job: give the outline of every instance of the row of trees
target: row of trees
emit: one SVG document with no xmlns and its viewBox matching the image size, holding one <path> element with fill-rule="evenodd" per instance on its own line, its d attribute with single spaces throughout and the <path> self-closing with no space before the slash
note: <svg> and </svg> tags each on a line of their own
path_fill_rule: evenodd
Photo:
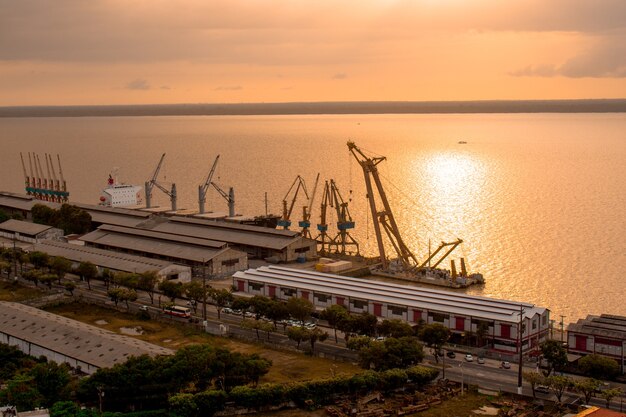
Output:
<svg viewBox="0 0 626 417">
<path fill-rule="evenodd" d="M 583 395 L 585 404 L 588 404 L 591 398 L 597 393 L 606 401 L 606 406 L 608 409 L 611 400 L 622 393 L 621 389 L 615 388 L 600 390 L 602 386 L 602 382 L 593 378 L 588 378 L 576 380 L 566 376 L 554 375 L 546 376 L 541 373 L 532 371 L 523 372 L 523 377 L 531 386 L 534 398 L 536 395 L 536 390 L 538 386 L 544 386 L 549 388 L 552 393 L 556 396 L 558 401 L 561 402 L 562 396 L 567 389 L 573 389 Z"/>
<path fill-rule="evenodd" d="M 64 234 L 83 234 L 91 231 L 91 223 L 92 219 L 90 214 L 86 211 L 76 206 L 65 203 L 58 209 L 54 209 L 42 204 L 37 204 L 33 205 L 31 212 L 34 223 L 47 225 L 64 230 Z"/>
</svg>

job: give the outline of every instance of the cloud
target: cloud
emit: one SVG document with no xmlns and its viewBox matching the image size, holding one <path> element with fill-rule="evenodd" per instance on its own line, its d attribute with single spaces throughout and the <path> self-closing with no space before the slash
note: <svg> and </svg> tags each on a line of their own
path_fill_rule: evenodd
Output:
<svg viewBox="0 0 626 417">
<path fill-rule="evenodd" d="M 144 79 L 136 79 L 132 81 L 128 83 L 127 83 L 125 88 L 131 90 L 150 90 L 151 88 L 147 81 Z"/>
<path fill-rule="evenodd" d="M 332 79 L 338 79 L 336 80 L 345 79 L 347 78 L 347 74 L 345 73 L 338 73 L 334 75 L 333 74 Z"/>
<path fill-rule="evenodd" d="M 548 77 L 561 76 L 569 78 L 582 78 L 586 77 L 597 78 L 626 78 L 626 44 L 621 36 L 613 36 L 608 38 L 603 38 L 593 46 L 577 55 L 569 59 L 559 66 L 545 64 L 534 66 L 528 66 L 522 69 L 510 72 L 509 75 L 520 77 Z"/>
<path fill-rule="evenodd" d="M 234 86 L 221 86 L 214 88 L 214 91 L 231 91 L 242 90 L 243 88 L 242 86 L 236 85 Z"/>
</svg>

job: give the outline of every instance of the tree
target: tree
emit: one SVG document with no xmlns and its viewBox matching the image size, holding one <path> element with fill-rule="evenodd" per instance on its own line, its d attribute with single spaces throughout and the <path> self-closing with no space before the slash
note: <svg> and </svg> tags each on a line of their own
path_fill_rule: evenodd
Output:
<svg viewBox="0 0 626 417">
<path fill-rule="evenodd" d="M 97 276 L 98 271 L 96 266 L 92 263 L 88 261 L 80 262 L 75 272 L 81 277 L 81 279 L 86 281 L 88 285 L 89 290 L 91 290 L 90 281 Z"/>
<path fill-rule="evenodd" d="M 0 223 L 4 222 L 10 219 L 10 217 L 4 210 L 0 209 Z"/>
<path fill-rule="evenodd" d="M 64 283 L 64 287 L 73 297 L 73 291 L 75 290 L 76 286 L 76 284 L 75 283 L 71 281 L 68 281 Z"/>
<path fill-rule="evenodd" d="M 484 321 L 479 321 L 477 325 L 476 333 L 477 341 L 478 346 L 480 347 L 484 345 L 484 339 L 486 335 L 487 337 L 489 330 L 489 323 L 488 323 Z"/>
<path fill-rule="evenodd" d="M 585 404 L 588 404 L 593 394 L 600 386 L 601 382 L 595 379 L 591 378 L 587 378 L 582 380 L 575 380 L 573 383 L 575 390 L 579 392 L 584 396 L 585 400 Z"/>
<path fill-rule="evenodd" d="M 256 319 L 245 319 L 245 318 L 241 321 L 240 326 L 243 328 L 252 329 L 256 330 L 257 340 L 260 340 L 260 336 L 259 331 L 260 330 L 262 326 L 262 322 L 260 320 Z"/>
<path fill-rule="evenodd" d="M 603 390 L 600 394 L 602 398 L 606 400 L 606 408 L 610 408 L 610 403 L 613 398 L 617 396 L 621 395 L 622 392 L 620 388 L 610 388 L 612 389 Z"/>
<path fill-rule="evenodd" d="M 32 206 L 31 212 L 32 218 L 34 223 L 39 224 L 43 224 L 51 226 L 56 226 L 58 214 L 56 210 L 42 204 L 36 204 Z"/>
<path fill-rule="evenodd" d="M 101 277 L 106 288 L 108 291 L 110 283 L 113 281 L 115 275 L 110 269 L 106 268 L 102 269 Z"/>
<path fill-rule="evenodd" d="M 266 313 L 266 317 L 273 322 L 274 327 L 276 327 L 279 321 L 283 321 L 289 317 L 289 313 L 286 306 L 283 302 L 276 300 L 270 299 L 268 306 L 268 309 Z M 286 326 L 285 322 L 282 326 Z"/>
<path fill-rule="evenodd" d="M 269 309 L 271 300 L 265 296 L 255 295 L 249 300 L 252 311 L 255 315 L 255 316 L 258 321 L 261 317 L 266 316 Z"/>
<path fill-rule="evenodd" d="M 70 272 L 72 268 L 72 263 L 69 259 L 59 256 L 54 256 L 50 261 L 50 267 L 52 271 L 56 274 L 58 278 L 59 284 L 61 284 L 61 280 L 65 277 L 66 273 Z"/>
<path fill-rule="evenodd" d="M 119 288 L 109 288 L 107 292 L 107 294 L 111 300 L 112 301 L 114 302 L 116 307 L 121 299 L 122 299 L 122 294 L 124 290 L 125 289 Z"/>
<path fill-rule="evenodd" d="M 296 297 L 292 297 L 287 301 L 286 305 L 290 315 L 293 318 L 300 321 L 302 325 L 310 318 L 311 314 L 314 310 L 313 304 L 309 300 L 302 298 Z"/>
<path fill-rule="evenodd" d="M 118 272 L 113 274 L 113 278 L 112 282 L 117 286 L 121 286 L 130 289 L 137 289 L 140 275 L 135 273 L 129 272 Z"/>
<path fill-rule="evenodd" d="M 533 371 L 524 371 L 523 374 L 523 379 L 527 381 L 531 386 L 533 397 L 534 399 L 536 396 L 535 388 L 537 384 L 538 385 L 542 384 L 543 381 L 544 383 L 544 377 L 541 373 Z"/>
<path fill-rule="evenodd" d="M 438 359 L 439 353 L 445 343 L 446 343 L 450 336 L 450 330 L 441 324 L 437 323 L 424 325 L 420 330 L 419 337 L 430 349 L 434 350 L 436 362 L 438 363 Z"/>
<path fill-rule="evenodd" d="M 159 283 L 158 288 L 163 294 L 170 298 L 170 302 L 174 303 L 176 299 L 181 297 L 183 293 L 183 284 L 179 282 L 176 282 L 168 280 L 164 280 Z"/>
<path fill-rule="evenodd" d="M 373 341 L 370 337 L 364 336 L 354 336 L 356 337 L 351 337 L 349 341 L 347 342 L 347 346 L 350 350 L 359 351 L 363 348 L 368 347 L 373 343 Z"/>
<path fill-rule="evenodd" d="M 325 332 L 319 328 L 315 328 L 309 331 L 309 342 L 311 346 L 311 353 L 313 354 L 315 351 L 315 345 L 318 341 L 321 342 L 325 341 L 328 337 L 328 333 Z"/>
<path fill-rule="evenodd" d="M 40 280 L 39 278 L 43 275 L 42 271 L 37 269 L 32 269 L 23 274 L 23 276 L 26 280 L 31 281 L 32 281 L 37 287 Z"/>
<path fill-rule="evenodd" d="M 159 281 L 158 275 L 156 271 L 150 270 L 140 274 L 138 279 L 137 288 L 144 291 L 148 294 L 150 298 L 151 304 L 154 304 L 154 297 L 155 287 Z"/>
<path fill-rule="evenodd" d="M 38 251 L 34 251 L 29 253 L 28 257 L 30 262 L 35 268 L 40 269 L 47 268 L 49 265 L 49 258 L 48 254 L 43 252 Z"/>
<path fill-rule="evenodd" d="M 127 307 L 127 310 L 130 310 L 129 302 L 133 302 L 138 299 L 137 293 L 135 290 L 131 289 L 121 289 L 121 290 L 118 297 L 120 301 L 124 301 Z"/>
<path fill-rule="evenodd" d="M 9 277 L 10 277 L 12 267 L 10 262 L 4 261 L 5 260 L 0 260 L 0 273 L 2 272 L 6 272 L 8 278 Z"/>
<path fill-rule="evenodd" d="M 66 364 L 59 364 L 50 361 L 38 364 L 27 373 L 33 377 L 34 383 L 38 391 L 43 397 L 42 402 L 44 406 L 49 407 L 57 401 L 69 399 L 69 389 L 68 385 L 70 381 L 69 366 Z"/>
<path fill-rule="evenodd" d="M 293 326 L 288 329 L 287 333 L 287 337 L 291 340 L 295 341 L 297 344 L 297 348 L 299 349 L 301 342 L 305 341 L 309 339 L 309 330 L 303 327 Z"/>
<path fill-rule="evenodd" d="M 178 393 L 168 398 L 170 410 L 175 416 L 188 417 L 193 417 L 198 415 L 198 410 L 199 408 L 195 402 L 193 394 L 187 393 Z"/>
<path fill-rule="evenodd" d="M 330 306 L 323 310 L 320 315 L 320 319 L 326 320 L 331 327 L 334 331 L 335 340 L 336 344 L 338 342 L 337 331 L 338 327 L 342 321 L 346 319 L 349 315 L 347 309 L 343 306 L 335 304 L 335 305 Z"/>
<path fill-rule="evenodd" d="M 51 289 L 52 287 L 53 282 L 58 280 L 58 276 L 55 274 L 41 274 L 39 277 L 39 281 L 46 285 Z"/>
<path fill-rule="evenodd" d="M 572 385 L 572 381 L 569 377 L 561 376 L 550 376 L 545 379 L 547 384 L 556 396 L 559 403 L 561 402 L 562 395 L 565 390 Z"/>
<path fill-rule="evenodd" d="M 544 373 L 545 377 L 550 376 L 553 370 L 559 370 L 563 368 L 568 363 L 567 358 L 567 354 L 566 350 L 560 342 L 555 340 L 549 340 L 541 344 L 540 348 L 543 356 L 547 361 L 548 365 Z"/>
<path fill-rule="evenodd" d="M 619 365 L 615 360 L 596 354 L 592 354 L 581 358 L 578 362 L 578 368 L 584 374 L 593 378 L 605 380 L 614 378 L 619 372 Z"/>
<path fill-rule="evenodd" d="M 32 376 L 24 375 L 19 375 L 8 381 L 4 390 L 0 391 L 0 403 L 14 405 L 18 411 L 28 411 L 40 406 L 42 405 L 43 398 L 33 383 L 34 378 Z"/>
<path fill-rule="evenodd" d="M 63 229 L 65 234 L 83 234 L 89 232 L 91 228 L 91 223 L 92 219 L 90 214 L 86 211 L 74 205 L 67 204 L 63 204 L 58 211 L 58 223 L 52 225 L 54 226 Z"/>
<path fill-rule="evenodd" d="M 378 319 L 375 315 L 365 312 L 360 314 L 351 316 L 354 320 L 353 325 L 353 331 L 359 334 L 368 336 L 372 337 L 376 334 L 376 330 L 378 322 Z"/>
<path fill-rule="evenodd" d="M 399 338 L 389 338 L 384 341 L 373 341 L 359 349 L 359 362 L 361 366 L 366 369 L 372 368 L 379 371 L 396 368 L 406 368 L 422 361 L 424 356 L 422 346 L 415 337 L 403 337 Z"/>
<path fill-rule="evenodd" d="M 192 306 L 195 313 L 199 304 L 204 301 L 205 297 L 208 293 L 210 288 L 205 288 L 201 282 L 197 281 L 192 281 L 184 284 L 184 291 L 187 296 L 192 302 Z"/>
<path fill-rule="evenodd" d="M 406 322 L 402 321 L 398 319 L 394 319 L 390 320 L 383 320 L 377 327 L 377 331 L 379 335 L 383 336 L 396 338 L 413 336 L 413 328 Z"/>
<path fill-rule="evenodd" d="M 232 293 L 229 289 L 221 289 L 219 290 L 210 288 L 209 293 L 211 298 L 214 302 L 218 313 L 218 319 L 221 319 L 221 312 L 226 306 L 235 301 L 234 297 Z M 242 300 L 244 299 L 238 298 L 236 300 Z"/>
</svg>

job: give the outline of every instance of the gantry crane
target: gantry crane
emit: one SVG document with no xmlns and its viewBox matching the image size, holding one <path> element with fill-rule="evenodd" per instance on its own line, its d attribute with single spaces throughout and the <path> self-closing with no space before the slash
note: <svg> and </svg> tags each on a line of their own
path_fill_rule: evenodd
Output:
<svg viewBox="0 0 626 417">
<path fill-rule="evenodd" d="M 208 191 L 208 189 L 211 184 L 212 178 L 214 174 L 220 155 L 218 154 L 203 184 L 199 186 L 198 192 L 199 194 L 199 213 L 202 214 L 205 212 L 206 195 Z"/>
<path fill-rule="evenodd" d="M 27 173 L 22 153 L 20 151 L 20 156 L 23 169 L 24 178 L 25 182 L 25 190 L 27 191 L 27 195 L 32 195 L 31 186 L 31 177 Z"/>
<path fill-rule="evenodd" d="M 310 224 L 311 209 L 313 205 L 319 180 L 320 175 L 318 172 L 315 182 L 313 190 L 311 196 L 308 200 L 307 205 L 303 206 L 303 220 L 299 222 L 299 227 L 303 228 L 301 232 L 302 236 L 307 238 L 311 238 L 311 234 L 309 230 Z"/>
<path fill-rule="evenodd" d="M 145 183 L 146 208 L 151 208 L 152 191 L 154 186 L 158 188 L 163 192 L 170 197 L 171 203 L 172 211 L 177 211 L 177 200 L 176 185 L 172 183 L 171 190 L 168 190 L 163 186 L 157 182 L 157 178 L 163 162 L 164 158 L 166 154 L 163 153 L 158 164 L 156 169 L 151 179 Z"/>
<path fill-rule="evenodd" d="M 309 197 L 304 180 L 299 174 L 292 184 L 285 196 L 283 200 L 283 214 L 281 219 L 279 219 L 277 225 L 283 227 L 283 229 L 288 230 L 291 223 L 290 217 L 298 195 L 300 190 L 302 189 L 308 201 Z M 293 196 L 291 202 L 288 209 L 288 198 L 292 191 L 294 190 Z"/>
<path fill-rule="evenodd" d="M 319 252 L 323 254 L 327 253 L 330 248 L 330 244 L 333 239 L 328 236 L 328 226 L 326 218 L 327 210 L 329 204 L 332 205 L 331 195 L 329 182 L 325 180 L 325 183 L 320 210 L 320 223 L 317 224 L 317 229 L 319 232 L 318 236 L 314 239 L 320 244 Z"/>
<path fill-rule="evenodd" d="M 211 184 L 222 197 L 227 201 L 229 209 L 229 217 L 234 217 L 235 215 L 235 202 L 234 191 L 233 187 L 228 188 L 230 189 L 228 194 L 219 187 L 215 182 L 211 182 Z"/>
<path fill-rule="evenodd" d="M 334 180 L 332 178 L 330 182 L 331 204 L 332 207 L 333 205 L 337 213 L 337 227 L 338 231 L 337 235 L 333 238 L 331 246 L 335 247 L 336 253 L 345 254 L 359 254 L 359 243 L 350 235 L 349 230 L 355 228 L 355 223 L 350 215 L 348 207 L 348 203 L 344 201 Z M 345 251 L 349 247 L 354 247 L 356 251 Z"/>
</svg>

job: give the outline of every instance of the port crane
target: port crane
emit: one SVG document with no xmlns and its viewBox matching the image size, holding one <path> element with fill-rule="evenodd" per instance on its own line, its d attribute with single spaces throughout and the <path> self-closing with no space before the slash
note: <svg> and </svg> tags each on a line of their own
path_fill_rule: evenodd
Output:
<svg viewBox="0 0 626 417">
<path fill-rule="evenodd" d="M 332 240 L 331 246 L 335 248 L 335 252 L 341 254 L 359 254 L 359 243 L 350 235 L 349 230 L 355 228 L 355 222 L 353 221 L 348 208 L 348 203 L 344 201 L 334 180 L 330 180 L 331 205 L 335 208 L 337 215 L 337 225 L 338 233 Z M 354 252 L 345 250 L 350 247 L 356 248 Z"/>
<path fill-rule="evenodd" d="M 303 220 L 299 222 L 299 227 L 303 228 L 301 232 L 302 236 L 307 238 L 311 238 L 311 234 L 309 230 L 310 224 L 311 208 L 313 205 L 319 181 L 320 174 L 318 172 L 315 182 L 313 190 L 311 196 L 307 201 L 307 205 L 303 206 Z"/>
<path fill-rule="evenodd" d="M 283 205 L 283 214 L 281 219 L 279 219 L 277 225 L 281 227 L 285 230 L 288 230 L 291 224 L 290 217 L 298 195 L 300 190 L 302 189 L 308 201 L 309 197 L 304 179 L 299 175 L 298 175 L 292 184 L 282 201 Z M 292 192 L 293 189 L 293 196 L 290 204 L 288 209 L 288 198 Z"/>
<path fill-rule="evenodd" d="M 214 174 L 220 155 L 218 154 L 203 184 L 198 187 L 199 199 L 199 213 L 204 215 L 205 211 L 206 196 Z"/>
<path fill-rule="evenodd" d="M 47 176 L 44 176 L 44 171 L 39 156 L 35 153 L 31 154 L 29 151 L 28 155 L 30 176 L 27 172 L 22 152 L 20 155 L 25 181 L 25 189 L 28 195 L 33 195 L 36 199 L 57 202 L 68 202 L 69 192 L 67 192 L 66 183 L 63 177 L 59 154 L 57 156 L 59 167 L 59 175 L 61 179 L 61 183 L 58 181 L 51 155 L 46 153 L 44 157 L 46 164 L 46 170 Z"/>
<path fill-rule="evenodd" d="M 350 140 L 347 144 L 349 150 L 363 169 L 369 203 L 374 225 L 383 270 L 389 269 L 389 262 L 385 255 L 385 248 L 383 243 L 381 227 L 385 232 L 395 250 L 402 265 L 402 269 L 408 272 L 416 272 L 434 269 L 463 241 L 459 239 L 453 242 L 444 242 L 421 264 L 403 241 L 396 223 L 378 173 L 377 165 L 384 161 L 386 157 L 369 157 Z M 372 179 L 384 208 L 378 212 L 374 195 Z M 461 276 L 467 276 L 464 261 L 461 257 Z M 456 278 L 456 268 L 452 260 L 452 277 Z M 437 260 L 436 258 L 444 248 L 448 248 Z M 480 275 L 482 281 L 482 274 L 472 274 L 476 277 Z M 431 265 L 431 262 L 436 259 L 435 263 Z"/>
<path fill-rule="evenodd" d="M 234 217 L 235 215 L 235 202 L 234 191 L 233 187 L 228 188 L 230 189 L 228 194 L 218 186 L 215 182 L 211 182 L 211 184 L 220 195 L 227 201 L 229 209 L 229 217 Z"/>
<path fill-rule="evenodd" d="M 151 208 L 152 192 L 154 185 L 158 188 L 163 192 L 170 197 L 171 203 L 172 211 L 177 211 L 177 198 L 176 185 L 172 183 L 171 190 L 167 190 L 164 186 L 157 182 L 157 178 L 163 163 L 166 154 L 163 153 L 157 166 L 152 177 L 149 181 L 145 182 L 145 188 L 146 208 Z"/>
<path fill-rule="evenodd" d="M 318 236 L 314 239 L 320 244 L 320 253 L 326 253 L 330 248 L 330 244 L 333 240 L 328 235 L 328 226 L 326 217 L 327 211 L 327 207 L 332 204 L 330 188 L 329 181 L 325 181 L 324 191 L 323 192 L 321 205 L 320 212 L 320 223 L 317 224 L 317 229 L 319 232 Z"/>
</svg>

